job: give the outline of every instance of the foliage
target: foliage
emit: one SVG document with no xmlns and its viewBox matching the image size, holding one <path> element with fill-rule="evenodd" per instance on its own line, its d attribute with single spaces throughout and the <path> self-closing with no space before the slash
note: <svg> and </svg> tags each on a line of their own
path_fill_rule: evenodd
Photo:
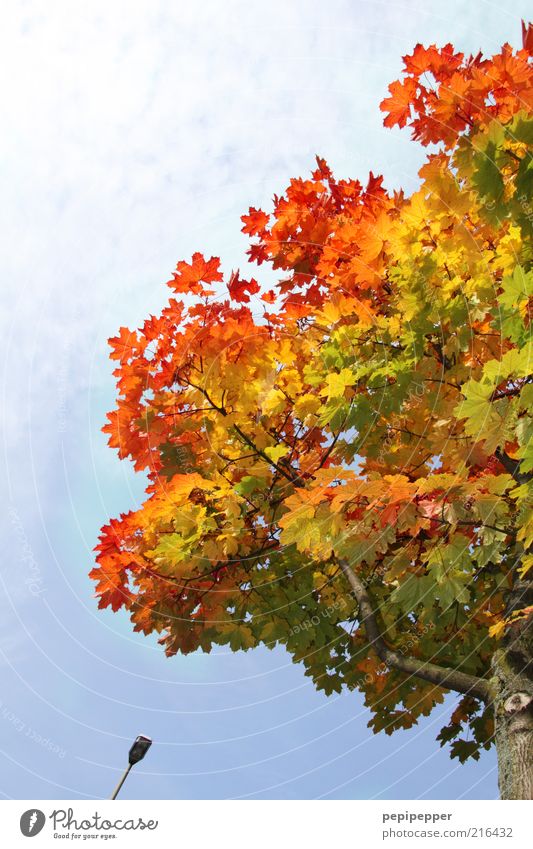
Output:
<svg viewBox="0 0 533 849">
<path fill-rule="evenodd" d="M 169 285 L 174 294 L 161 314 L 110 340 L 118 390 L 117 405 L 104 429 L 113 448 L 148 474 L 147 501 L 103 527 L 94 570 L 100 607 L 127 608 L 137 632 L 157 632 L 168 656 L 227 644 L 234 650 L 282 644 L 325 694 L 345 687 L 363 691 L 374 731 L 408 728 L 443 699 L 444 689 L 383 663 L 370 644 L 339 562 L 346 560 L 368 589 L 385 643 L 399 653 L 487 678 L 492 654 L 506 628 L 506 597 L 517 576 L 531 569 L 533 440 L 531 351 L 532 263 L 532 107 L 531 29 L 520 51 L 506 45 L 491 59 L 418 45 L 404 60 L 405 71 L 381 105 L 387 126 L 411 126 L 413 138 L 430 147 L 415 193 L 389 192 L 372 172 L 365 186 L 357 180 L 337 180 L 322 158 L 308 179 L 294 179 L 268 212 L 252 208 L 242 217 L 252 263 L 269 263 L 281 273 L 276 288 L 268 291 L 234 271 L 225 284 L 218 259 L 195 254 L 190 262 L 179 262 Z M 463 760 L 491 742 L 491 717 L 480 701 L 466 695 L 439 736 Z M 471 741 L 460 740 L 466 726 Z"/>
</svg>

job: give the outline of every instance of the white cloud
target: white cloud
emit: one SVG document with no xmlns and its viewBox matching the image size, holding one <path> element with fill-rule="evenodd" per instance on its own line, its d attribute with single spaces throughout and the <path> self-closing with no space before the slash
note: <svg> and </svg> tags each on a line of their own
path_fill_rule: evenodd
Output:
<svg viewBox="0 0 533 849">
<path fill-rule="evenodd" d="M 519 12 L 526 13 L 526 3 L 481 4 L 397 2 L 304 1 L 250 2 L 82 2 L 30 0 L 4 4 L 0 43 L 4 127 L 0 147 L 4 178 L 0 233 L 3 262 L 5 432 L 12 452 L 28 454 L 29 427 L 39 466 L 57 447 L 61 416 L 67 416 L 70 431 L 88 427 L 87 408 L 94 405 L 94 387 L 112 394 L 105 340 L 121 324 L 134 324 L 161 306 L 167 294 L 163 284 L 177 260 L 200 248 L 221 256 L 226 269 L 243 263 L 246 243 L 240 232 L 239 216 L 251 204 L 265 203 L 294 174 L 307 174 L 316 152 L 327 157 L 339 173 L 364 177 L 369 168 L 386 173 L 389 184 L 413 185 L 421 153 L 405 134 L 384 131 L 378 104 L 400 69 L 400 57 L 419 40 L 456 41 L 463 49 L 496 48 L 501 38 L 519 38 Z"/>
</svg>

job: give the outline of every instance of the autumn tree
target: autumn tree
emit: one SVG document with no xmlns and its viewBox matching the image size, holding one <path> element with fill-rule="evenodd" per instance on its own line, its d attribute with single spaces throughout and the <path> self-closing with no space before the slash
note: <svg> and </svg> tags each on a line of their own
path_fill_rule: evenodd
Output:
<svg viewBox="0 0 533 849">
<path fill-rule="evenodd" d="M 437 740 L 462 761 L 497 743 L 502 798 L 533 797 L 532 587 L 533 379 L 531 366 L 532 254 L 532 29 L 526 29 L 518 52 L 506 44 L 490 59 L 419 44 L 404 60 L 404 72 L 381 105 L 387 127 L 410 127 L 414 139 L 430 149 L 415 193 L 389 192 L 371 172 L 367 183 L 336 179 L 322 158 L 308 179 L 294 179 L 268 212 L 253 208 L 242 217 L 252 263 L 268 263 L 279 272 L 277 287 L 266 292 L 255 279 L 233 272 L 225 282 L 217 258 L 181 261 L 168 284 L 174 294 L 160 314 L 110 340 L 118 384 L 118 402 L 104 429 L 112 446 L 148 474 L 147 499 L 140 509 L 121 515 L 103 528 L 93 571 L 100 606 L 128 610 L 136 632 L 157 633 L 168 656 L 227 644 L 234 650 L 282 645 L 326 694 L 346 688 L 363 692 L 373 731 L 409 728 L 453 691 L 460 697 Z"/>
</svg>

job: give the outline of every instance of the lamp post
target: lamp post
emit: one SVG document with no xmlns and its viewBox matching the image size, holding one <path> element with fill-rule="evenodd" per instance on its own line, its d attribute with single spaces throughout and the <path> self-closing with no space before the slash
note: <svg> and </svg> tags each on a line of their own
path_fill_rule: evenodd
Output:
<svg viewBox="0 0 533 849">
<path fill-rule="evenodd" d="M 152 744 L 152 740 L 144 735 L 138 735 L 135 740 L 129 751 L 129 763 L 114 791 L 110 799 L 115 800 L 127 777 L 133 765 L 143 759 L 146 753 Z"/>
</svg>

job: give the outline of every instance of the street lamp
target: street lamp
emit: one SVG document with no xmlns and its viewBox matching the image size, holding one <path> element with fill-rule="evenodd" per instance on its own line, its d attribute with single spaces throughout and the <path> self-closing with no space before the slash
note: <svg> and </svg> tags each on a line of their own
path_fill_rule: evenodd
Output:
<svg viewBox="0 0 533 849">
<path fill-rule="evenodd" d="M 146 753 L 152 744 L 152 740 L 150 738 L 143 735 L 138 735 L 135 740 L 129 751 L 129 764 L 121 778 L 110 799 L 115 800 L 127 777 L 133 765 L 143 759 Z"/>
</svg>

